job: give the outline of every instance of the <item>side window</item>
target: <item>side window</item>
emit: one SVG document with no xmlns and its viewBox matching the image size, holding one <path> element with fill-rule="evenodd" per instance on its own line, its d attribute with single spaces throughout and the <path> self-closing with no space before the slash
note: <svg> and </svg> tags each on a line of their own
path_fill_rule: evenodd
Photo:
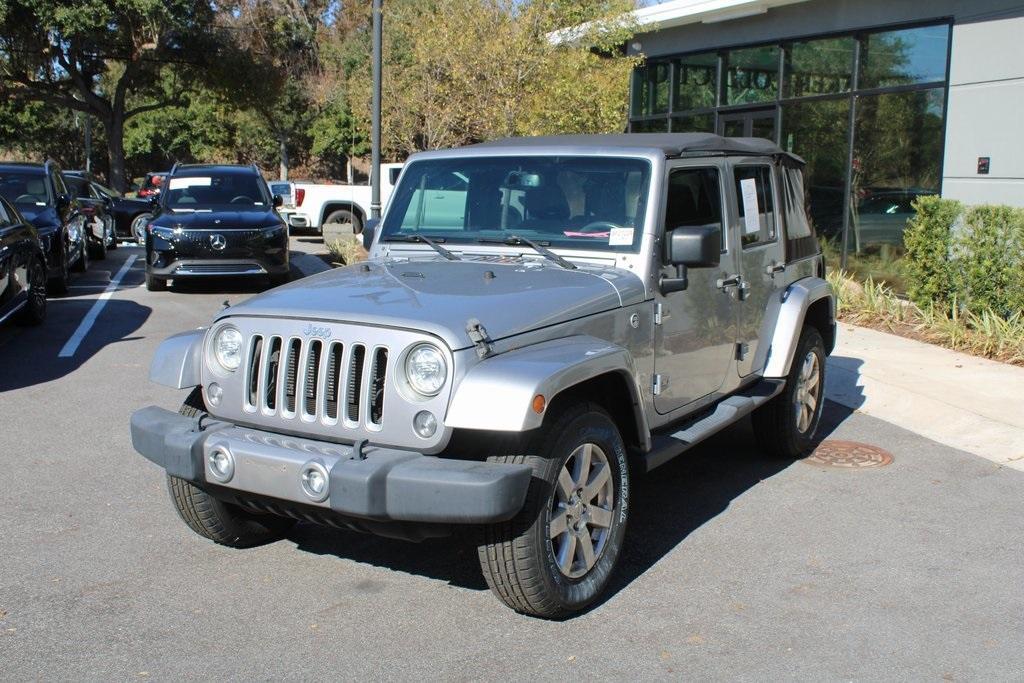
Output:
<svg viewBox="0 0 1024 683">
<path fill-rule="evenodd" d="M 764 165 L 735 167 L 734 171 L 735 185 L 740 224 L 741 241 L 744 248 L 775 241 L 777 228 L 774 210 L 774 200 L 771 167 Z"/>
<path fill-rule="evenodd" d="M 11 224 L 13 221 L 4 201 L 0 201 L 0 227 L 5 227 Z"/>
<path fill-rule="evenodd" d="M 55 192 L 57 195 L 64 194 L 71 196 L 61 176 L 58 172 L 51 171 L 50 174 Z"/>
<path fill-rule="evenodd" d="M 720 182 L 718 168 L 686 168 L 671 171 L 669 175 L 665 219 L 665 230 L 670 231 L 682 226 L 700 226 L 714 224 L 720 228 L 722 237 L 722 251 L 726 250 L 725 232 L 722 228 L 722 220 Z"/>
</svg>

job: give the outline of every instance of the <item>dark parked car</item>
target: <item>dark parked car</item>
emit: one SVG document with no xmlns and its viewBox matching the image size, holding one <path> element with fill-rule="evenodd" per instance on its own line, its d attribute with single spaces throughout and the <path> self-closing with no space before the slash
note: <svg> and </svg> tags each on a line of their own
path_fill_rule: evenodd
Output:
<svg viewBox="0 0 1024 683">
<path fill-rule="evenodd" d="M 146 174 L 143 182 L 137 194 L 141 198 L 149 198 L 157 196 L 161 193 L 162 186 L 168 175 L 168 172 L 151 172 Z"/>
<path fill-rule="evenodd" d="M 275 285 L 287 281 L 289 270 L 287 227 L 275 210 L 281 203 L 281 197 L 272 195 L 256 166 L 214 165 L 175 166 L 167 178 L 156 215 L 148 225 L 146 245 L 146 282 L 148 290 L 163 290 L 170 279 L 212 276 L 267 276 Z"/>
<path fill-rule="evenodd" d="M 38 324 L 44 321 L 46 310 L 46 285 L 47 277 L 45 251 L 36 229 L 6 200 L 0 198 L 0 323 L 15 315 L 22 324 Z"/>
<path fill-rule="evenodd" d="M 152 217 L 153 204 L 150 199 L 129 198 L 108 187 L 104 186 L 86 173 L 78 171 L 64 173 L 84 177 L 90 180 L 93 191 L 106 200 L 108 213 L 113 217 L 116 236 L 125 239 L 133 239 L 140 245 L 145 245 L 145 226 Z"/>
<path fill-rule="evenodd" d="M 64 182 L 60 168 L 52 160 L 41 163 L 0 163 L 0 195 L 15 207 L 21 215 L 35 227 L 42 242 L 47 261 L 47 272 L 52 289 L 57 292 L 66 292 L 69 282 L 71 269 L 85 271 L 88 266 L 88 253 L 84 227 L 85 217 L 79 212 L 77 200 L 71 196 Z"/>
<path fill-rule="evenodd" d="M 65 183 L 71 195 L 77 199 L 80 213 L 85 217 L 86 232 L 91 258 L 104 260 L 108 249 L 114 249 L 117 245 L 113 218 L 109 201 L 96 191 L 89 179 L 79 174 L 65 172 L 63 175 Z"/>
</svg>

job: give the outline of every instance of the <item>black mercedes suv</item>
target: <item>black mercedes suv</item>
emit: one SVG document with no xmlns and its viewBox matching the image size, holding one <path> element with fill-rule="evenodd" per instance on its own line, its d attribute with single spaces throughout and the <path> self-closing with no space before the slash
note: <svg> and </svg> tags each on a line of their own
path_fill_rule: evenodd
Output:
<svg viewBox="0 0 1024 683">
<path fill-rule="evenodd" d="M 287 227 L 275 210 L 282 199 L 271 195 L 266 183 L 255 166 L 217 165 L 176 165 L 164 182 L 164 189 L 154 203 L 155 216 L 147 227 L 146 250 L 146 283 L 149 291 L 165 290 L 168 280 L 214 276 L 266 276 L 276 285 L 287 281 L 289 270 Z"/>
</svg>

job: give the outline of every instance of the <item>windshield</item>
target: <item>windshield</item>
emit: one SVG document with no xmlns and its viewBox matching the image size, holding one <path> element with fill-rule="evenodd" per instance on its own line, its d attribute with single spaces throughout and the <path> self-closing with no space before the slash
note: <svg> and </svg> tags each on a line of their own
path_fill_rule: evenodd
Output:
<svg viewBox="0 0 1024 683">
<path fill-rule="evenodd" d="M 232 173 L 218 175 L 175 177 L 169 178 L 164 192 L 166 207 L 176 211 L 230 210 L 239 211 L 266 211 L 269 205 L 258 176 L 251 173 Z"/>
<path fill-rule="evenodd" d="M 15 205 L 32 207 L 49 205 L 50 201 L 46 187 L 45 177 L 42 173 L 4 172 L 0 171 L 0 195 Z"/>
<path fill-rule="evenodd" d="M 645 160 L 620 158 L 519 156 L 515 157 L 463 158 L 416 161 L 408 166 L 397 189 L 382 228 L 382 239 L 407 239 L 419 234 L 448 242 L 502 241 L 515 236 L 547 246 L 585 250 L 634 251 L 639 247 L 651 165 Z"/>
</svg>

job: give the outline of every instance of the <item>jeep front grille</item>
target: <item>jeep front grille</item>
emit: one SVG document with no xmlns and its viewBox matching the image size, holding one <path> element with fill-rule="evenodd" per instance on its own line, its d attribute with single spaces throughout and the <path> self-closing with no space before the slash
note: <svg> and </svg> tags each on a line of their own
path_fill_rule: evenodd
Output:
<svg viewBox="0 0 1024 683">
<path fill-rule="evenodd" d="M 380 427 L 384 424 L 384 401 L 389 355 L 387 347 L 331 340 L 258 335 L 251 336 L 244 380 L 246 411 L 285 418 L 332 425 L 340 423 L 347 428 Z"/>
</svg>

